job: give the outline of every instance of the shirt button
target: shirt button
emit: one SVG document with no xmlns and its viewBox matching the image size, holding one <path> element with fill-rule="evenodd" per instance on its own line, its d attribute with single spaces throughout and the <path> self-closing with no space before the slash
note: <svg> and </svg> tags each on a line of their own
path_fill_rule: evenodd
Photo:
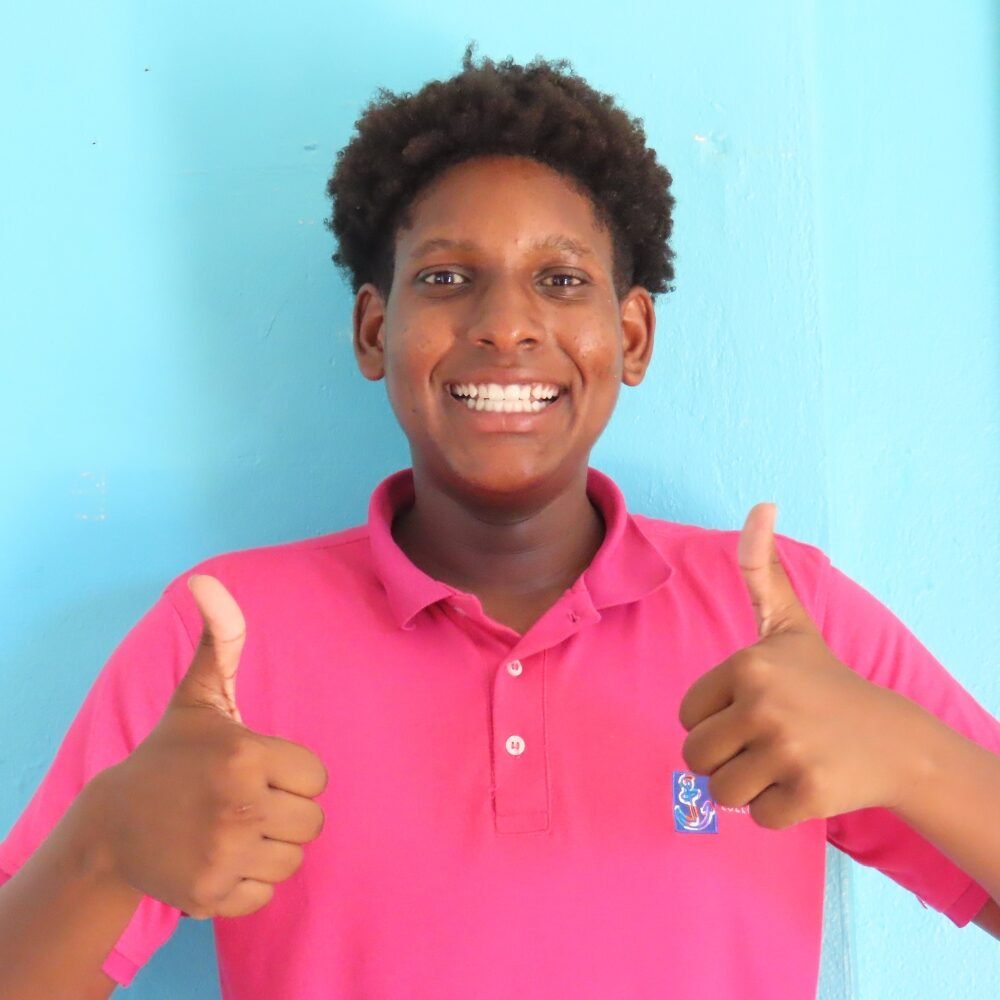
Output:
<svg viewBox="0 0 1000 1000">
<path fill-rule="evenodd" d="M 525 746 L 523 739 L 515 734 L 507 738 L 505 746 L 508 753 L 512 756 L 518 756 L 524 752 Z"/>
<path fill-rule="evenodd" d="M 523 671 L 523 665 L 518 659 L 507 664 L 507 672 L 513 677 L 520 676 Z"/>
</svg>

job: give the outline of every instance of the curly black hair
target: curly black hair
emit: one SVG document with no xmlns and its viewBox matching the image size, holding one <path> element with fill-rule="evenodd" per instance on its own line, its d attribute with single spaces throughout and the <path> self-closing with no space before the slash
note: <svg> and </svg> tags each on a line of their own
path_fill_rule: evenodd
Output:
<svg viewBox="0 0 1000 1000">
<path fill-rule="evenodd" d="M 380 90 L 356 122 L 356 134 L 339 153 L 326 189 L 334 208 L 327 224 L 339 243 L 333 258 L 355 291 L 370 280 L 386 296 L 392 283 L 396 235 L 407 223 L 407 212 L 418 194 L 447 168 L 477 156 L 504 155 L 528 157 L 560 172 L 591 198 L 598 221 L 609 229 L 614 249 L 615 284 L 619 297 L 633 285 L 641 285 L 654 295 L 671 290 L 673 253 L 668 242 L 672 227 L 671 176 L 647 145 L 642 120 L 628 115 L 610 96 L 594 90 L 565 60 L 548 61 L 538 57 L 523 67 L 510 59 L 496 63 L 486 57 L 476 66 L 473 44 L 465 50 L 461 72 L 446 81 L 431 81 L 414 94 Z"/>
</svg>

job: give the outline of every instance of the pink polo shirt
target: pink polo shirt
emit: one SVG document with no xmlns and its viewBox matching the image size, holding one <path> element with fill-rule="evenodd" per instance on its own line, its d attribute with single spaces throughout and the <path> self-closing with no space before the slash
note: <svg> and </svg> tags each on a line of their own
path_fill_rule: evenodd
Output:
<svg viewBox="0 0 1000 1000">
<path fill-rule="evenodd" d="M 984 905 L 987 893 L 884 810 L 872 809 L 776 832 L 758 827 L 744 810 L 715 809 L 682 760 L 678 702 L 693 680 L 756 638 L 754 617 L 736 561 L 737 534 L 630 515 L 613 481 L 591 469 L 588 492 L 607 523 L 604 544 L 582 576 L 524 636 L 485 617 L 477 598 L 430 578 L 408 560 L 390 536 L 393 514 L 413 500 L 408 470 L 383 481 L 372 496 L 368 524 L 314 540 L 221 556 L 198 567 L 219 577 L 238 599 L 249 625 L 238 681 L 238 702 L 247 726 L 312 747 L 329 769 L 324 834 L 307 849 L 304 866 L 255 915 L 215 921 L 223 996 L 245 1000 L 357 998 L 580 998 L 694 996 L 796 1000 L 816 995 L 826 840 L 883 871 L 962 925 Z M 93 688 L 40 788 L 0 849 L 0 869 L 17 870 L 90 777 L 128 754 L 154 725 L 192 656 L 200 621 L 182 576 L 118 647 Z M 865 677 L 903 692 L 973 739 L 1000 753 L 1000 725 L 964 691 L 886 608 L 835 569 L 818 549 L 780 536 L 778 547 L 794 587 L 836 654 Z M 107 973 L 125 985 L 177 925 L 178 911 L 147 897 L 106 962 Z"/>
</svg>

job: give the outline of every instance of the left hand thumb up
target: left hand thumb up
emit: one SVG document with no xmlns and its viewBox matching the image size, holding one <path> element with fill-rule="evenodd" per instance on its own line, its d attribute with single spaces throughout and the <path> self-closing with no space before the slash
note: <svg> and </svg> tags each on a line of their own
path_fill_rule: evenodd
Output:
<svg viewBox="0 0 1000 1000">
<path fill-rule="evenodd" d="M 760 639 L 799 626 L 811 627 L 812 623 L 796 594 L 780 560 L 774 537 L 774 527 L 778 507 L 772 503 L 759 503 L 751 509 L 741 530 L 738 546 L 738 561 L 755 613 Z"/>
</svg>

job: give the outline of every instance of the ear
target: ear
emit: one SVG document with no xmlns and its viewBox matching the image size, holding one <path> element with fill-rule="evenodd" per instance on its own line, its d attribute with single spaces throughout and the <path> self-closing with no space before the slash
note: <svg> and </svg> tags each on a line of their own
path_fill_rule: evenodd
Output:
<svg viewBox="0 0 1000 1000">
<path fill-rule="evenodd" d="M 619 302 L 620 318 L 623 335 L 623 365 L 622 382 L 629 386 L 636 386 L 641 383 L 651 360 L 656 319 L 654 306 L 650 293 L 642 286 L 633 286 Z"/>
<path fill-rule="evenodd" d="M 372 283 L 366 283 L 357 291 L 353 313 L 353 346 L 358 367 L 365 378 L 374 381 L 382 379 L 385 374 L 384 348 L 385 303 L 380 292 Z"/>
</svg>

